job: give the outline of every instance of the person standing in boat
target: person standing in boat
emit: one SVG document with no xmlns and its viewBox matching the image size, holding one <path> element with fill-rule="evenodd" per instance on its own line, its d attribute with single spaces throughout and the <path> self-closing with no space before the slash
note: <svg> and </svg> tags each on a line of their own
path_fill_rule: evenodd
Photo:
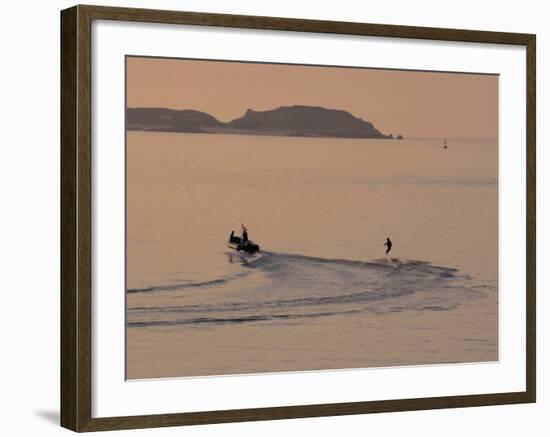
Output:
<svg viewBox="0 0 550 437">
<path fill-rule="evenodd" d="M 248 238 L 248 233 L 247 228 L 243 225 L 245 224 L 241 224 L 242 228 L 242 239 L 241 241 L 243 245 L 249 244 L 248 243 L 249 239 Z"/>
<path fill-rule="evenodd" d="M 393 243 L 392 242 L 388 236 L 387 239 L 385 243 L 384 242 L 384 246 L 387 246 L 386 255 L 391 251 Z"/>
</svg>

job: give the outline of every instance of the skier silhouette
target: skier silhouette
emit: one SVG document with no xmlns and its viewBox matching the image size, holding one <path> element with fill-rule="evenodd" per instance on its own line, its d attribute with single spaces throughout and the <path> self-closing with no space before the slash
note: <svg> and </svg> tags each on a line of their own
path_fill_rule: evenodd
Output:
<svg viewBox="0 0 550 437">
<path fill-rule="evenodd" d="M 393 245 L 389 237 L 387 237 L 387 239 L 385 243 L 384 242 L 384 246 L 387 246 L 386 255 L 391 251 Z"/>
</svg>

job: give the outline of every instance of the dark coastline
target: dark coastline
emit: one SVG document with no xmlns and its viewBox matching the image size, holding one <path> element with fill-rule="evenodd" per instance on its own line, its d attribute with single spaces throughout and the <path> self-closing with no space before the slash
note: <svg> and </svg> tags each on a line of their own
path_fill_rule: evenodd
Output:
<svg viewBox="0 0 550 437">
<path fill-rule="evenodd" d="M 392 134 L 386 135 L 377 130 L 372 123 L 356 117 L 346 111 L 310 106 L 286 106 L 267 111 L 259 111 L 247 110 L 243 116 L 226 123 L 218 120 L 208 113 L 194 110 L 179 110 L 164 108 L 126 108 L 126 129 L 130 131 L 140 131 L 226 134 L 304 137 L 353 138 L 388 139 L 403 139 L 400 135 L 394 138 Z"/>
</svg>

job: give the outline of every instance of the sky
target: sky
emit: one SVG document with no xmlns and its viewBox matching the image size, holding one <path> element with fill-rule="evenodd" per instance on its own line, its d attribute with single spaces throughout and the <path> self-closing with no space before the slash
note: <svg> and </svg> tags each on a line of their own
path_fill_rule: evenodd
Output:
<svg viewBox="0 0 550 437">
<path fill-rule="evenodd" d="M 401 134 L 406 138 L 498 138 L 498 76 L 474 74 L 296 65 L 133 57 L 127 57 L 127 107 L 158 107 L 204 111 L 225 122 L 241 116 L 249 109 L 259 111 L 294 105 L 309 105 L 349 111 L 355 116 L 371 122 L 384 134 Z"/>
</svg>

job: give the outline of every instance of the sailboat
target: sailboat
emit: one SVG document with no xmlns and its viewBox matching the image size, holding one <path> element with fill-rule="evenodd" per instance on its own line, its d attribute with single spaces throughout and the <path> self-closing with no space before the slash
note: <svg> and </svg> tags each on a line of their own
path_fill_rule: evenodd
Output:
<svg viewBox="0 0 550 437">
<path fill-rule="evenodd" d="M 448 148 L 447 143 L 447 141 L 445 137 L 444 140 L 444 149 L 447 149 Z"/>
</svg>

